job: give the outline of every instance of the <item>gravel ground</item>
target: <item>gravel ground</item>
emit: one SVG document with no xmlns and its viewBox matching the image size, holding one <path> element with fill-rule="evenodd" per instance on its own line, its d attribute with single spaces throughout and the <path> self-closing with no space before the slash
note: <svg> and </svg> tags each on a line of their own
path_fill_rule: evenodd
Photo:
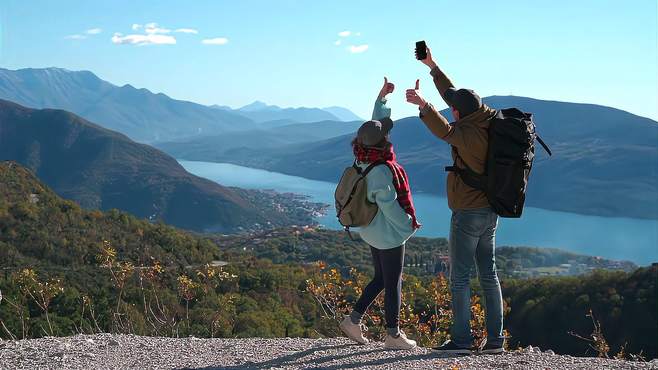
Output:
<svg viewBox="0 0 658 370">
<path fill-rule="evenodd" d="M 555 355 L 550 351 L 529 348 L 496 356 L 484 355 L 461 357 L 442 357 L 422 348 L 411 351 L 385 351 L 381 344 L 355 345 L 343 338 L 329 339 L 307 339 L 291 338 L 269 339 L 252 338 L 246 339 L 213 339 L 144 337 L 129 335 L 98 334 L 59 338 L 53 337 L 16 341 L 0 341 L 0 369 L 186 369 L 191 368 L 214 369 L 304 369 L 308 368 L 339 369 L 365 368 L 372 369 L 521 369 L 525 370 L 542 369 L 658 369 L 658 361 L 646 363 Z"/>
</svg>

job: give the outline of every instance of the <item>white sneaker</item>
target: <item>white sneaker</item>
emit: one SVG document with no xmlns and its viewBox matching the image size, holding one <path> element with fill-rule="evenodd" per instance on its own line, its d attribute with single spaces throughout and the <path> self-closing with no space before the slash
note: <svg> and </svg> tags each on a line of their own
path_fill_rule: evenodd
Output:
<svg viewBox="0 0 658 370">
<path fill-rule="evenodd" d="M 417 345 L 416 341 L 408 339 L 404 332 L 400 331 L 400 334 L 397 338 L 387 334 L 384 347 L 386 349 L 405 350 L 414 349 Z"/>
<path fill-rule="evenodd" d="M 351 320 L 350 316 L 345 316 L 344 320 L 340 323 L 339 327 L 344 334 L 350 339 L 360 344 L 365 344 L 370 343 L 368 339 L 363 336 L 363 331 L 368 329 L 362 324 L 354 324 Z"/>
</svg>

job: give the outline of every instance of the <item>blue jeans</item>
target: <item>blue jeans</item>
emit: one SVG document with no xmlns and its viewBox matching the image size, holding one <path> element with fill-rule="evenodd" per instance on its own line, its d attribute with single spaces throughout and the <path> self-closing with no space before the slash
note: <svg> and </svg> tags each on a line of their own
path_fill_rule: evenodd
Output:
<svg viewBox="0 0 658 370">
<path fill-rule="evenodd" d="M 479 209 L 457 210 L 452 213 L 449 242 L 450 264 L 450 286 L 452 297 L 453 325 L 451 329 L 451 337 L 453 342 L 460 347 L 470 348 L 472 344 L 472 337 L 470 329 L 470 278 L 473 268 L 477 269 L 480 284 L 484 294 L 486 326 L 488 335 L 487 342 L 496 345 L 502 345 L 504 339 L 502 334 L 503 322 L 503 311 L 501 290 L 496 271 L 495 260 L 495 233 L 497 225 L 498 217 L 489 207 Z"/>
</svg>

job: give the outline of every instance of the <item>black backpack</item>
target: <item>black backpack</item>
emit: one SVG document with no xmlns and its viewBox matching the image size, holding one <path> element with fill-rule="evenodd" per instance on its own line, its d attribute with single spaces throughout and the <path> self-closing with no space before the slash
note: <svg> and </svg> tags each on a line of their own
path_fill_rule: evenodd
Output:
<svg viewBox="0 0 658 370">
<path fill-rule="evenodd" d="M 515 108 L 498 110 L 495 117 L 490 120 L 487 159 L 485 167 L 485 173 L 481 175 L 469 168 L 462 159 L 465 168 L 459 168 L 455 165 L 446 167 L 446 171 L 452 171 L 459 175 L 468 186 L 484 191 L 493 210 L 501 217 L 519 218 L 522 214 L 527 186 L 535 154 L 535 139 L 539 142 L 549 155 L 553 154 L 536 132 L 531 113 L 525 113 Z"/>
</svg>

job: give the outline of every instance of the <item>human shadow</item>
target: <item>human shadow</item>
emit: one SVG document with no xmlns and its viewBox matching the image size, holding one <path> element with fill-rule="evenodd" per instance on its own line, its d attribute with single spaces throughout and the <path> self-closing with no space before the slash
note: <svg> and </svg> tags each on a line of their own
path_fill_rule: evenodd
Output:
<svg viewBox="0 0 658 370">
<path fill-rule="evenodd" d="M 419 354 L 410 353 L 406 351 L 393 351 L 382 348 L 372 350 L 352 353 L 335 356 L 326 356 L 307 360 L 300 363 L 295 363 L 295 365 L 299 365 L 302 369 L 306 367 L 303 365 L 316 365 L 312 368 L 329 369 L 347 369 L 358 368 L 364 366 L 370 366 L 390 364 L 394 362 L 403 361 L 425 360 L 430 359 L 437 358 L 437 355 L 432 353 L 423 353 Z M 392 352 L 396 354 L 396 356 L 365 361 L 358 360 L 358 356 L 366 354 L 375 353 L 378 352 Z M 344 363 L 322 366 L 323 363 L 334 361 L 340 359 L 346 359 L 354 357 L 355 361 Z"/>
<path fill-rule="evenodd" d="M 461 357 L 460 355 L 449 355 L 433 353 L 433 352 L 417 354 L 411 353 L 404 351 L 393 351 L 400 354 L 398 356 L 385 358 L 375 359 L 368 361 L 356 361 L 345 363 L 322 366 L 322 364 L 342 359 L 353 358 L 357 359 L 361 355 L 379 352 L 392 352 L 383 348 L 379 348 L 342 354 L 334 354 L 316 358 L 312 358 L 299 362 L 296 361 L 308 355 L 321 351 L 328 350 L 333 350 L 350 347 L 354 347 L 358 348 L 360 346 L 353 344 L 341 344 L 339 345 L 329 345 L 311 348 L 288 355 L 261 362 L 247 362 L 238 365 L 222 366 L 214 366 L 199 368 L 195 368 L 201 370 L 224 370 L 245 369 L 254 370 L 267 369 L 292 365 L 301 368 L 315 368 L 333 370 L 358 368 L 364 366 L 369 366 L 384 365 L 399 361 L 409 361 Z"/>
<path fill-rule="evenodd" d="M 269 369 L 273 367 L 279 367 L 289 365 L 293 362 L 299 359 L 316 352 L 333 349 L 337 349 L 355 346 L 355 344 L 348 343 L 346 344 L 328 345 L 310 348 L 302 351 L 297 352 L 281 357 L 274 358 L 263 362 L 252 362 L 248 361 L 243 364 L 226 366 L 213 366 L 198 368 L 194 368 L 200 370 L 221 370 L 244 369 Z M 182 368 L 179 370 L 186 369 L 192 369 L 190 368 Z"/>
</svg>

